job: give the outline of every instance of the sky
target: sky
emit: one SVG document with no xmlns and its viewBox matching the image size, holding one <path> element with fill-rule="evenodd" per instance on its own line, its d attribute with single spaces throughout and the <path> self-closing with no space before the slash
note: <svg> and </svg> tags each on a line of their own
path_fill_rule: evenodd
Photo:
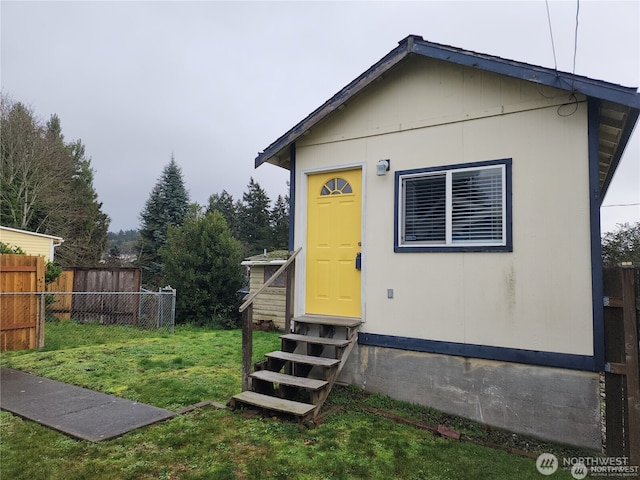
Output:
<svg viewBox="0 0 640 480">
<path fill-rule="evenodd" d="M 31 107 L 44 124 L 55 113 L 60 119 L 66 141 L 83 140 L 95 174 L 94 183 L 102 209 L 111 218 L 110 232 L 140 228 L 140 212 L 172 155 L 180 167 L 191 200 L 205 206 L 210 195 L 225 190 L 238 200 L 253 177 L 273 200 L 287 192 L 288 171 L 268 164 L 254 170 L 256 155 L 390 51 L 409 34 L 421 35 L 425 40 L 569 72 L 636 88 L 640 83 L 640 1 L 541 0 L 523 1 L 344 1 L 340 2 L 104 1 L 0 1 L 0 80 L 2 93 Z M 640 221 L 640 129 L 637 125 L 601 209 L 603 232 L 614 230 L 618 223 Z"/>
</svg>

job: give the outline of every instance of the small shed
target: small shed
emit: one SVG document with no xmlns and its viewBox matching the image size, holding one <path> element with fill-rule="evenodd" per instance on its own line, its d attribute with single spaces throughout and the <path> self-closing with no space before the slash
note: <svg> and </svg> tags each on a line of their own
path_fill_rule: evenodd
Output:
<svg viewBox="0 0 640 480">
<path fill-rule="evenodd" d="M 271 327 L 283 330 L 285 325 L 286 295 L 286 271 L 279 278 L 260 295 L 256 299 L 254 303 L 253 317 L 254 321 L 258 326 Z M 258 291 L 264 284 L 287 260 L 288 252 L 284 250 L 268 252 L 246 258 L 241 264 L 249 269 L 249 294 Z"/>
<path fill-rule="evenodd" d="M 19 247 L 25 254 L 35 256 L 44 256 L 45 262 L 54 260 L 55 247 L 60 246 L 64 240 L 60 237 L 33 232 L 8 227 L 0 226 L 0 242 L 12 247 Z"/>
</svg>

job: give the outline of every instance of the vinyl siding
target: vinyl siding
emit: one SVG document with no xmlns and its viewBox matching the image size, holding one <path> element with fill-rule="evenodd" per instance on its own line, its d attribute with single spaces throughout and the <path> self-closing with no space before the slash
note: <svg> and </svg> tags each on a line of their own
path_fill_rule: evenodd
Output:
<svg viewBox="0 0 640 480">
<path fill-rule="evenodd" d="M 423 58 L 415 58 L 396 69 L 304 137 L 297 145 L 295 245 L 305 244 L 306 176 L 313 171 L 359 165 L 363 167 L 363 300 L 364 332 L 471 344 L 582 355 L 593 355 L 592 299 L 586 102 L 572 103 L 567 94 L 551 88 Z M 513 252 L 442 252 L 394 253 L 394 171 L 501 159 L 512 158 Z M 391 159 L 391 171 L 385 176 L 376 176 L 375 165 L 379 159 Z M 303 287 L 298 282 L 296 314 L 304 313 Z M 297 281 L 304 281 L 304 259 L 297 263 Z M 387 289 L 394 290 L 394 299 L 387 299 Z"/>
</svg>

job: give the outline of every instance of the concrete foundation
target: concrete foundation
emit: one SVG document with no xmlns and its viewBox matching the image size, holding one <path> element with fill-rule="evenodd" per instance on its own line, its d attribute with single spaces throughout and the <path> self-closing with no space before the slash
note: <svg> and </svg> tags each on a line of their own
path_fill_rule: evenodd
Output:
<svg viewBox="0 0 640 480">
<path fill-rule="evenodd" d="M 602 451 L 600 420 L 599 374 L 596 373 L 425 353 L 380 347 L 357 345 L 352 352 L 341 374 L 339 381 L 354 385 L 372 393 L 386 394 L 396 399 L 430 407 L 499 428 L 545 440 L 598 451 Z"/>
</svg>

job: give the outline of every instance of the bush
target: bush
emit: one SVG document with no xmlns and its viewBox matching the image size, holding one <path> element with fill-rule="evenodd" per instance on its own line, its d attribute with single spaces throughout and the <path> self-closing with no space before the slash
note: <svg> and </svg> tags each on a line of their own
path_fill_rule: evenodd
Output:
<svg viewBox="0 0 640 480">
<path fill-rule="evenodd" d="M 608 266 L 612 266 L 619 265 L 625 262 L 630 263 L 636 266 L 640 266 L 640 221 L 633 224 L 626 223 L 622 224 L 618 224 L 615 231 L 605 233 L 602 242 L 602 249 L 603 263 Z"/>
<path fill-rule="evenodd" d="M 240 298 L 237 292 L 240 288 L 243 278 L 241 246 L 233 237 L 222 214 L 216 211 L 203 216 L 199 215 L 188 219 L 182 227 L 169 227 L 166 245 L 160 250 L 164 268 L 163 273 L 168 283 L 177 290 L 176 305 L 176 323 L 190 323 L 201 325 L 236 327 L 238 320 L 237 310 Z"/>
</svg>

